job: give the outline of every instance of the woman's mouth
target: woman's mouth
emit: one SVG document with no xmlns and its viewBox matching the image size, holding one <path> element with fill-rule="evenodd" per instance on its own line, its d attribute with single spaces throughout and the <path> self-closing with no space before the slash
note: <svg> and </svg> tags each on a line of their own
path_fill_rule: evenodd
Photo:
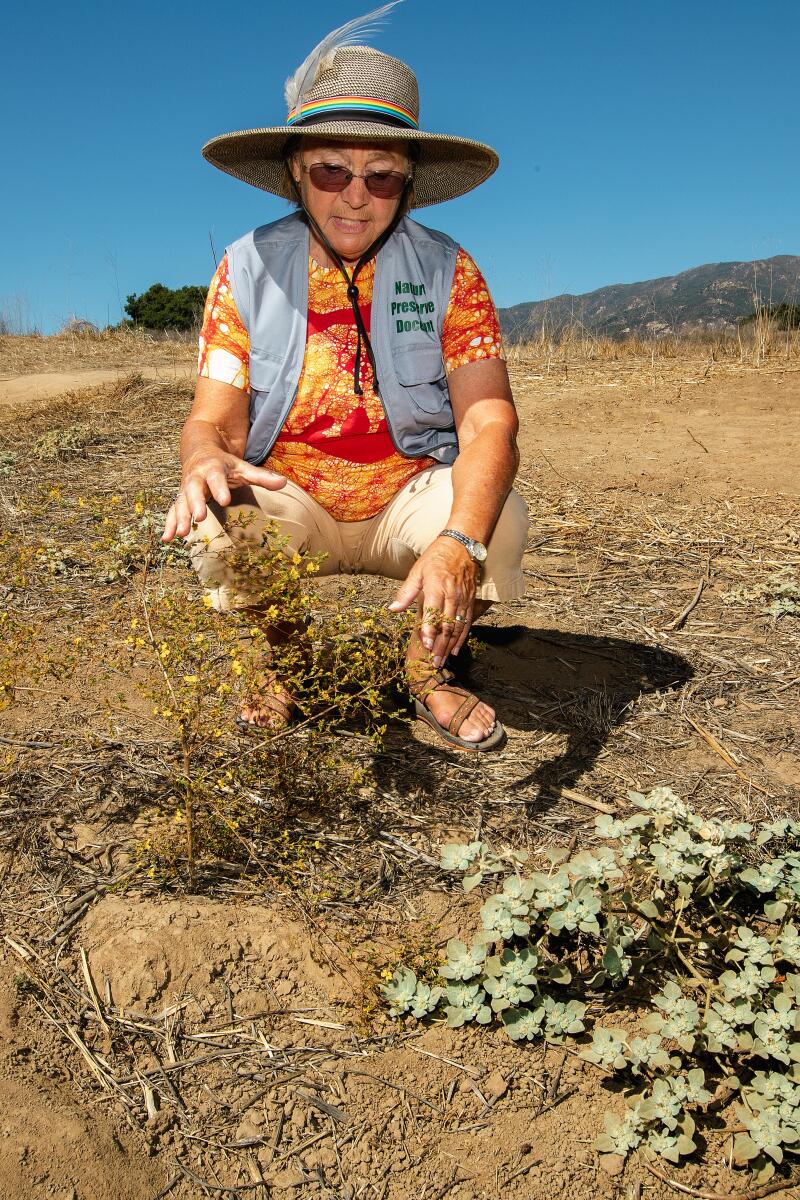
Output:
<svg viewBox="0 0 800 1200">
<path fill-rule="evenodd" d="M 334 216 L 331 219 L 334 226 L 339 230 L 346 233 L 356 234 L 362 232 L 365 228 L 368 222 L 363 220 Z"/>
</svg>

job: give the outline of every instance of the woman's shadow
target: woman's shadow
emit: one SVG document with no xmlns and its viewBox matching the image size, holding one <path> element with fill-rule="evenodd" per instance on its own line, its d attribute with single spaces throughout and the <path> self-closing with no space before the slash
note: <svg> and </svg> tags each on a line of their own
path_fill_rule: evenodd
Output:
<svg viewBox="0 0 800 1200">
<path fill-rule="evenodd" d="M 448 664 L 461 682 L 492 704 L 511 735 L 505 754 L 514 753 L 514 731 L 537 733 L 540 746 L 548 734 L 560 735 L 558 754 L 544 757 L 533 770 L 515 780 L 506 780 L 505 790 L 542 795 L 573 787 L 584 773 L 592 767 L 612 730 L 623 724 L 642 695 L 678 689 L 694 676 L 691 666 L 683 657 L 657 646 L 616 638 L 585 635 L 517 625 L 500 626 L 478 625 L 473 630 L 472 645 Z M 435 795 L 445 761 L 452 763 L 453 753 L 426 739 L 424 744 L 416 740 L 413 754 L 406 749 L 405 773 L 409 783 Z"/>
</svg>

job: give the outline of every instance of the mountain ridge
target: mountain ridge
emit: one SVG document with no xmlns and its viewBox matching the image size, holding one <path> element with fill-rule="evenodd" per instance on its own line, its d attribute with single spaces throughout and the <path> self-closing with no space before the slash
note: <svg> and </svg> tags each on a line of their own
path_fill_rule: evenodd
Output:
<svg viewBox="0 0 800 1200">
<path fill-rule="evenodd" d="M 511 344 L 532 340 L 545 331 L 556 338 L 575 325 L 587 334 L 617 338 L 632 336 L 656 338 L 695 332 L 734 332 L 742 318 L 753 314 L 757 296 L 761 304 L 799 303 L 800 299 L 800 255 L 779 255 L 764 259 L 704 264 L 681 273 L 633 283 L 608 285 L 584 294 L 565 293 L 545 300 L 525 302 L 498 310 L 505 342 Z"/>
</svg>

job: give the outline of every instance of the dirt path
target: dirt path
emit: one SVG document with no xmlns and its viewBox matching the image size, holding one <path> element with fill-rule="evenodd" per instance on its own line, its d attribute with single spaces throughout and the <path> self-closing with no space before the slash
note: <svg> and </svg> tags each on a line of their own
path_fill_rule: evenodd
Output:
<svg viewBox="0 0 800 1200">
<path fill-rule="evenodd" d="M 194 364 L 170 363 L 153 366 L 129 366 L 107 369 L 83 369 L 71 371 L 54 371 L 6 377 L 0 377 L 0 408 L 41 400 L 61 395 L 67 392 L 113 382 L 133 372 L 149 379 L 163 381 L 190 379 L 195 372 Z"/>
</svg>

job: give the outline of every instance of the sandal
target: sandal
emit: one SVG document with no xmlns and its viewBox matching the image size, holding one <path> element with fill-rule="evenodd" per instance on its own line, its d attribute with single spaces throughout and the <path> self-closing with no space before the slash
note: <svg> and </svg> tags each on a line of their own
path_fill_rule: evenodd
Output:
<svg viewBox="0 0 800 1200">
<path fill-rule="evenodd" d="M 254 731 L 277 735 L 292 724 L 296 703 L 291 699 L 285 699 L 278 691 L 286 691 L 278 681 L 276 671 L 264 672 L 264 686 L 257 699 L 246 707 L 274 714 L 278 719 L 271 723 L 263 724 L 247 719 L 241 713 L 234 719 L 238 731 L 250 733 Z"/>
<path fill-rule="evenodd" d="M 414 703 L 416 717 L 426 723 L 450 745 L 462 750 L 477 752 L 487 752 L 501 748 L 507 740 L 506 732 L 500 721 L 496 722 L 494 730 L 484 740 L 476 742 L 459 737 L 458 732 L 465 721 L 480 702 L 476 696 L 458 685 L 451 684 L 455 676 L 449 671 L 441 667 L 423 680 L 410 683 L 409 687 Z M 453 714 L 447 726 L 442 725 L 426 705 L 425 701 L 432 693 L 442 691 L 461 697 L 462 702 Z"/>
</svg>

